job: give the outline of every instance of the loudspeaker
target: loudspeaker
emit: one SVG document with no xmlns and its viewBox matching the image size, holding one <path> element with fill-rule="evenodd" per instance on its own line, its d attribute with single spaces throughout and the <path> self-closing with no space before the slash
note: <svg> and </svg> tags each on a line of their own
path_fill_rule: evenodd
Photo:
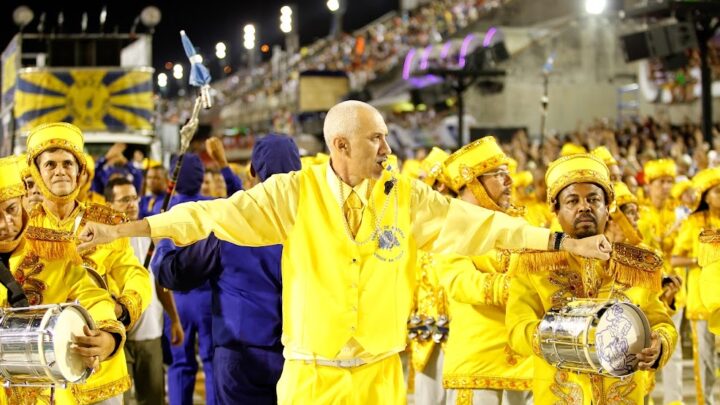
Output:
<svg viewBox="0 0 720 405">
<path fill-rule="evenodd" d="M 692 24 L 685 22 L 675 24 L 655 26 L 650 28 L 646 31 L 637 32 L 621 36 L 620 40 L 624 56 L 626 62 L 649 58 L 663 58 L 682 53 L 686 50 L 697 46 L 696 32 Z"/>
</svg>

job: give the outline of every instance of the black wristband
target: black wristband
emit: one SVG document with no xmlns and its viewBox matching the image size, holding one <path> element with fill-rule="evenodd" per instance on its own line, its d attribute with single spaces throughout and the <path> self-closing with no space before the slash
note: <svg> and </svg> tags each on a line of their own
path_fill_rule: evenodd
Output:
<svg viewBox="0 0 720 405">
<path fill-rule="evenodd" d="M 566 236 L 564 232 L 555 232 L 554 237 L 554 249 L 555 251 L 559 251 L 562 243 L 562 241 L 565 237 Z"/>
</svg>

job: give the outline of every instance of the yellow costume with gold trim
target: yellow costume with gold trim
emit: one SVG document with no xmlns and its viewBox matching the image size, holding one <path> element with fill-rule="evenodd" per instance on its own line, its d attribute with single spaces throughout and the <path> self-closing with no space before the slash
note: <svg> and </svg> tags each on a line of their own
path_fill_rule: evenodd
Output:
<svg viewBox="0 0 720 405">
<path fill-rule="evenodd" d="M 92 268 L 106 281 L 111 295 L 128 310 L 130 317 L 128 328 L 130 330 L 150 301 L 151 288 L 148 273 L 139 263 L 127 239 L 121 239 L 107 245 L 103 245 L 83 254 L 82 259 L 78 256 L 74 237 L 64 239 L 50 238 L 45 244 L 51 248 L 42 248 L 40 244 L 31 243 L 31 247 L 40 257 L 51 260 L 64 259 Z M 79 187 L 67 196 L 56 196 L 48 189 L 39 173 L 35 160 L 41 153 L 51 148 L 60 148 L 71 152 L 79 162 L 81 170 L 85 170 L 86 164 L 85 156 L 82 152 L 83 144 L 83 135 L 78 128 L 66 123 L 42 124 L 29 132 L 27 141 L 28 159 L 30 170 L 46 200 L 64 203 L 74 201 L 75 207 L 67 217 L 61 220 L 48 210 L 45 201 L 34 210 L 29 220 L 29 225 L 71 235 L 77 235 L 87 221 L 116 224 L 123 220 L 124 216 L 105 206 L 77 202 L 75 198 L 79 193 Z M 71 385 L 66 389 L 57 391 L 58 402 L 67 403 L 92 403 L 116 396 L 130 388 L 131 382 L 127 370 L 124 352 L 121 352 L 99 371 L 91 376 L 84 385 Z"/>
<path fill-rule="evenodd" d="M 443 163 L 449 156 L 449 154 L 443 150 L 437 147 L 433 147 L 426 157 L 420 162 L 419 179 L 432 187 L 438 180 L 444 183 L 443 174 Z"/>
<path fill-rule="evenodd" d="M 443 387 L 458 391 L 458 403 L 472 403 L 473 390 L 501 390 L 530 391 L 532 379 L 532 358 L 525 356 L 520 356 L 509 347 L 505 330 L 505 307 L 511 277 L 507 273 L 511 256 L 510 250 L 493 249 L 482 255 L 443 262 L 443 285 L 447 291 L 452 328 L 445 349 L 445 358 L 443 370 Z M 456 151 L 445 162 L 444 173 L 454 191 L 458 192 L 464 187 L 469 187 L 479 206 L 495 211 L 505 211 L 493 201 L 477 178 L 483 174 L 508 164 L 508 159 L 493 137 L 484 137 Z M 508 210 L 515 216 L 522 216 L 522 210 L 511 205 Z"/>
<path fill-rule="evenodd" d="M 90 313 L 98 329 L 118 335 L 121 339 L 115 351 L 100 367 L 111 365 L 116 357 L 122 357 L 125 336 L 125 329 L 120 322 L 115 319 L 114 304 L 107 291 L 96 287 L 83 268 L 64 259 L 48 260 L 41 258 L 32 250 L 28 240 L 33 240 L 35 245 L 46 242 L 49 235 L 54 239 L 66 237 L 50 230 L 28 226 L 28 217 L 23 214 L 23 231 L 12 241 L 0 241 L 0 253 L 10 253 L 9 268 L 15 278 L 22 287 L 31 306 L 70 302 L 76 300 Z M 25 196 L 25 189 L 21 166 L 16 157 L 0 158 L 0 201 Z M 2 396 L 7 395 L 0 403 L 21 404 L 50 403 L 50 391 L 42 388 L 26 388 L 12 387 L 2 391 Z M 0 284 L 0 307 L 8 307 L 6 288 Z M 57 404 L 65 403 L 58 399 Z"/>
<path fill-rule="evenodd" d="M 701 233 L 699 237 L 700 244 L 699 251 L 699 263 L 702 267 L 702 272 L 700 278 L 700 294 L 703 304 L 708 312 L 708 327 L 713 334 L 720 335 L 720 295 L 718 292 L 718 286 L 720 286 L 720 231 L 716 230 L 709 230 Z"/>
<path fill-rule="evenodd" d="M 637 374 L 621 379 L 565 371 L 557 369 L 542 358 L 539 350 L 537 329 L 541 319 L 551 308 L 565 305 L 568 298 L 615 299 L 633 302 L 641 308 L 648 318 L 652 329 L 660 335 L 662 349 L 659 366 L 663 366 L 675 347 L 677 334 L 664 306 L 659 300 L 661 272 L 659 265 L 651 266 L 646 262 L 623 256 L 617 250 L 608 263 L 590 259 L 579 258 L 565 252 L 555 252 L 521 253 L 511 269 L 514 275 L 510 288 L 510 294 L 507 306 L 506 322 L 511 347 L 519 353 L 528 356 L 534 354 L 534 374 L 533 387 L 534 401 L 539 404 L 563 403 L 568 404 L 629 403 L 642 404 L 648 383 L 645 375 Z M 601 187 L 612 202 L 614 195 L 608 170 L 602 161 L 591 155 L 578 154 L 558 159 L 550 165 L 546 174 L 548 189 L 548 201 L 554 202 L 561 190 L 573 183 L 594 183 Z M 649 251 L 639 249 L 645 256 L 652 255 L 660 262 L 659 258 Z"/>
<path fill-rule="evenodd" d="M 464 253 L 480 253 L 495 247 L 520 248 L 524 247 L 547 248 L 549 231 L 528 226 L 524 221 L 444 197 L 424 184 L 385 170 L 379 181 L 367 181 L 355 187 L 366 200 L 359 229 L 354 241 L 348 234 L 342 209 L 343 196 L 348 196 L 350 187 L 339 180 L 329 164 L 310 166 L 294 173 L 276 175 L 246 192 L 239 192 L 228 198 L 177 205 L 165 213 L 146 218 L 151 228 L 151 236 L 170 238 L 181 245 L 205 238 L 211 231 L 220 239 L 244 246 L 283 244 L 283 339 L 286 362 L 278 387 L 278 403 L 358 403 L 392 403 L 405 403 L 405 398 L 397 353 L 405 348 L 407 336 L 407 318 L 411 310 L 416 280 L 416 253 L 418 249 Z M 340 360 L 355 363 L 362 361 L 370 364 L 346 368 L 327 366 L 315 363 Z M 393 177 L 397 180 L 389 194 L 385 194 L 383 185 Z M 370 238 L 377 225 L 378 221 L 383 236 L 381 240 Z M 388 370 L 393 370 L 389 378 L 379 378 Z M 342 380 L 342 389 L 332 385 Z"/>
</svg>

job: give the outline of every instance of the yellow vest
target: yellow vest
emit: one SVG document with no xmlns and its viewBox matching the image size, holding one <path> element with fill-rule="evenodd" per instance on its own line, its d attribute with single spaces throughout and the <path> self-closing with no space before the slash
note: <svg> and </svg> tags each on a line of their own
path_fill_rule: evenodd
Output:
<svg viewBox="0 0 720 405">
<path fill-rule="evenodd" d="M 343 214 L 338 197 L 332 193 L 327 180 L 327 165 L 316 165 L 299 172 L 299 198 L 295 223 L 284 244 L 282 260 L 283 290 L 283 340 L 286 350 L 334 358 L 352 337 L 368 353 L 373 355 L 402 350 L 406 344 L 406 322 L 412 306 L 412 294 L 415 284 L 415 245 L 410 226 L 410 180 L 402 176 L 397 176 L 397 183 L 387 196 L 384 192 L 384 185 L 391 175 L 385 170 L 382 178 L 376 182 L 369 199 L 381 221 L 383 249 L 373 240 L 359 247 L 346 233 Z M 356 240 L 362 242 L 368 239 L 376 229 L 370 207 L 365 207 Z"/>
</svg>

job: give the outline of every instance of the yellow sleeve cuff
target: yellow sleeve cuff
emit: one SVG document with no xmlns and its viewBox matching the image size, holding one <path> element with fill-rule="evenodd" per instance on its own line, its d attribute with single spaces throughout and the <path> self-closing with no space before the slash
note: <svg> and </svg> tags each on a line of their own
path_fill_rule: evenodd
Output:
<svg viewBox="0 0 720 405">
<path fill-rule="evenodd" d="M 526 246 L 525 247 L 526 249 L 537 250 L 548 250 L 548 245 L 551 232 L 549 229 L 532 226 L 529 225 L 524 228 L 524 238 Z"/>
<path fill-rule="evenodd" d="M 101 320 L 96 322 L 96 328 L 103 331 L 113 334 L 118 334 L 121 338 L 120 342 L 118 343 L 113 352 L 105 361 L 112 359 L 119 352 L 123 350 L 124 345 L 126 338 L 126 331 L 124 325 L 120 321 L 114 320 L 109 320 Z"/>
<path fill-rule="evenodd" d="M 126 291 L 116 300 L 121 304 L 127 309 L 130 318 L 130 322 L 125 329 L 131 330 L 142 314 L 142 299 L 138 293 L 134 291 Z"/>
</svg>

